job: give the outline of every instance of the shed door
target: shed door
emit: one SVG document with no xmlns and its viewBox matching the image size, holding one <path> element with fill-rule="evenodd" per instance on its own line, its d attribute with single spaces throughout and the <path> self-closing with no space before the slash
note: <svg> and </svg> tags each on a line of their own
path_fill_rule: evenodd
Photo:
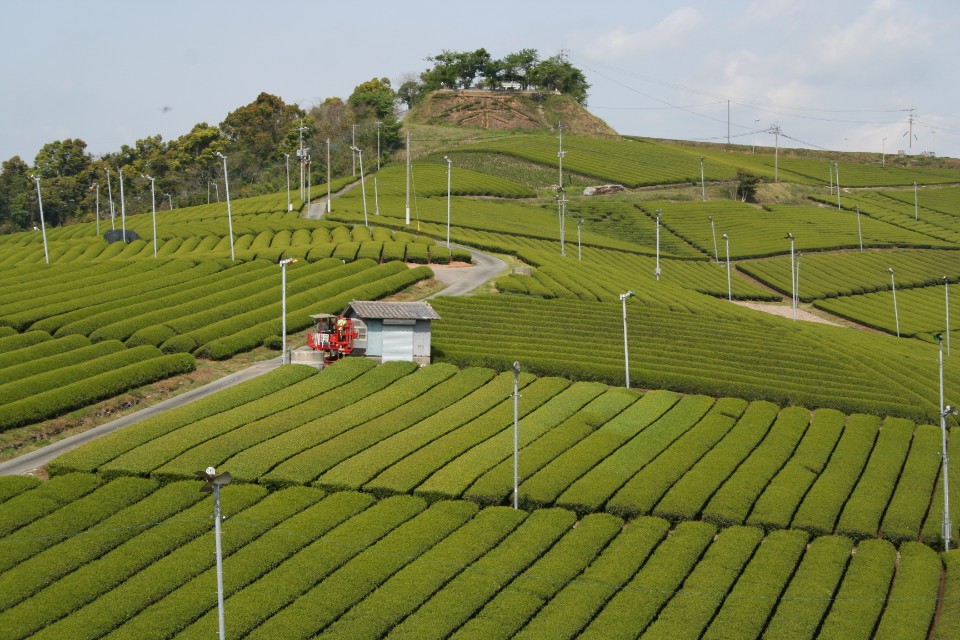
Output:
<svg viewBox="0 0 960 640">
<path fill-rule="evenodd" d="M 383 325 L 383 339 L 382 362 L 398 360 L 409 361 L 413 361 L 413 331 L 414 327 L 409 325 Z"/>
</svg>

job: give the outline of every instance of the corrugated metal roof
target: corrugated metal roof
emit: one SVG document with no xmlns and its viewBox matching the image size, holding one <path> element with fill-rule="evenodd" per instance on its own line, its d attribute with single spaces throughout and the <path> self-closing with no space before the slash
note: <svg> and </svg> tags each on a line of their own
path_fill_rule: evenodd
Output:
<svg viewBox="0 0 960 640">
<path fill-rule="evenodd" d="M 357 316 L 364 319 L 372 318 L 389 319 L 441 320 L 441 318 L 427 302 L 391 302 L 369 301 L 352 301 L 345 312 L 347 314 L 351 308 Z"/>
</svg>

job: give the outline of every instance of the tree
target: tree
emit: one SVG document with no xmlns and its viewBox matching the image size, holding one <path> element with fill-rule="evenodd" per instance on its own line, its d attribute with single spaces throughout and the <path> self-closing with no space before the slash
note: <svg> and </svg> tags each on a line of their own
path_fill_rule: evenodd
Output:
<svg viewBox="0 0 960 640">
<path fill-rule="evenodd" d="M 760 181 L 759 177 L 750 173 L 742 168 L 738 168 L 736 174 L 736 185 L 735 189 L 736 197 L 740 198 L 743 202 L 754 201 L 756 194 Z"/>
<path fill-rule="evenodd" d="M 539 61 L 538 54 L 535 49 L 523 49 L 517 52 L 508 54 L 502 61 L 502 69 L 501 78 L 502 82 L 516 82 L 521 85 L 521 89 L 526 90 L 531 84 L 531 77 L 534 69 L 537 65 Z"/>
<path fill-rule="evenodd" d="M 3 162 L 0 172 L 0 233 L 8 233 L 29 228 L 31 217 L 28 207 L 33 184 L 29 179 L 29 167 L 19 156 L 15 156 Z"/>
<path fill-rule="evenodd" d="M 84 171 L 89 167 L 91 160 L 90 156 L 86 152 L 86 142 L 80 139 L 66 139 L 45 144 L 38 153 L 34 163 L 39 176 L 43 178 L 51 178 L 59 176 L 74 176 Z"/>
<path fill-rule="evenodd" d="M 560 55 L 557 55 L 542 61 L 533 68 L 530 75 L 531 83 L 539 88 L 570 95 L 581 104 L 585 104 L 588 96 L 587 91 L 590 87 L 582 71 L 573 66 Z"/>
<path fill-rule="evenodd" d="M 279 185 L 280 176 L 284 170 L 276 160 L 281 144 L 299 125 L 299 120 L 306 115 L 297 105 L 287 105 L 279 97 L 262 92 L 255 101 L 230 113 L 220 125 L 221 132 L 225 139 L 227 148 L 224 153 L 230 157 L 229 171 L 237 194 L 254 193 L 248 190 L 265 174 L 268 179 L 272 173 L 273 182 Z"/>
<path fill-rule="evenodd" d="M 397 97 L 391 86 L 389 78 L 374 78 L 357 86 L 348 99 L 348 103 L 360 120 L 368 118 L 371 113 L 378 119 L 383 119 L 389 116 L 393 115 Z"/>
</svg>

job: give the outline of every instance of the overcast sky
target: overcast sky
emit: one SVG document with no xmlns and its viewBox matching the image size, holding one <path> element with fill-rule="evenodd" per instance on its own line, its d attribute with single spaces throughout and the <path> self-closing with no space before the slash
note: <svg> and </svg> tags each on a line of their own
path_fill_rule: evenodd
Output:
<svg viewBox="0 0 960 640">
<path fill-rule="evenodd" d="M 772 135 L 760 132 L 778 122 L 790 146 L 881 152 L 907 149 L 908 108 L 915 108 L 913 150 L 960 157 L 960 118 L 957 61 L 960 57 L 960 4 L 954 0 L 746 0 L 671 2 L 593 0 L 589 2 L 456 1 L 358 2 L 287 0 L 164 0 L 158 3 L 135 0 L 33 0 L 4 3 L 0 31 L 0 161 L 18 155 L 31 164 L 42 144 L 66 138 L 83 138 L 92 154 L 109 152 L 153 134 L 175 139 L 200 121 L 218 125 L 225 115 L 265 91 L 305 107 L 331 96 L 347 97 L 357 84 L 374 77 L 397 78 L 429 67 L 425 57 L 446 50 L 465 51 L 484 47 L 496 58 L 524 48 L 537 48 L 542 58 L 564 51 L 592 85 L 588 108 L 622 134 L 725 142 L 729 99 L 731 139 L 744 144 L 772 144 Z"/>
</svg>

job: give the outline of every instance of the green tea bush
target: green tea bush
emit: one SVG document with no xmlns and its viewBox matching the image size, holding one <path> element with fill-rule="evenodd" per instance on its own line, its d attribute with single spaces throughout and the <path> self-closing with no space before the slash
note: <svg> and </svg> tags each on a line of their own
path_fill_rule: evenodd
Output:
<svg viewBox="0 0 960 640">
<path fill-rule="evenodd" d="M 836 599 L 820 629 L 820 637 L 834 637 L 852 640 L 872 638 L 874 629 L 883 609 L 895 568 L 896 560 L 896 550 L 887 540 L 867 539 L 860 543 L 836 595 Z"/>
<path fill-rule="evenodd" d="M 788 527 L 798 506 L 806 493 L 825 467 L 841 435 L 846 418 L 843 414 L 833 410 L 819 410 L 815 414 L 803 438 L 793 455 L 767 486 L 755 504 L 747 520 L 748 524 L 762 526 L 768 529 Z"/>
<path fill-rule="evenodd" d="M 538 559 L 572 527 L 577 517 L 571 512 L 559 509 L 536 510 L 496 547 L 472 564 L 469 570 L 454 578 L 437 593 L 397 626 L 395 633 L 412 637 L 446 637 L 466 622 L 504 587 L 504 575 L 515 576 L 521 573 Z M 507 586 L 511 586 L 513 581 L 508 581 Z"/>
<path fill-rule="evenodd" d="M 623 521 L 607 514 L 591 514 L 580 521 L 575 529 L 568 533 L 526 570 L 512 581 L 509 588 L 501 590 L 479 611 L 450 637 L 462 640 L 473 638 L 479 640 L 505 640 L 514 636 L 527 622 L 534 615 L 562 589 L 578 578 L 587 567 L 623 529 Z M 631 524 L 638 527 L 639 523 Z"/>
<path fill-rule="evenodd" d="M 792 526 L 820 534 L 833 532 L 840 510 L 847 501 L 868 459 L 880 426 L 880 419 L 874 416 L 854 415 L 849 418 L 840 439 L 828 465 L 816 480 L 801 504 L 792 522 Z"/>
<path fill-rule="evenodd" d="M 877 536 L 880 528 L 880 520 L 886 510 L 899 479 L 907 454 L 914 431 L 914 423 L 905 419 L 889 418 L 882 425 L 874 447 L 871 452 L 865 468 L 843 509 L 837 525 L 837 533 L 856 539 Z"/>
<path fill-rule="evenodd" d="M 805 532 L 794 530 L 781 530 L 773 532 L 764 539 L 725 600 L 720 610 L 702 637 L 710 640 L 730 638 L 733 630 L 738 638 L 759 638 L 769 616 L 782 592 L 793 575 L 796 567 L 808 544 L 808 536 Z"/>
<path fill-rule="evenodd" d="M 308 636 L 316 634 L 365 597 L 412 559 L 420 556 L 476 515 L 476 506 L 462 502 L 441 502 L 433 505 L 399 526 L 334 572 L 321 583 L 306 593 L 254 631 L 255 637 L 267 637 L 271 634 Z"/>
<path fill-rule="evenodd" d="M 322 475 L 318 482 L 323 486 L 342 488 L 361 488 L 377 475 L 432 441 L 456 429 L 500 404 L 512 390 L 512 374 L 502 374 L 450 406 L 423 420 L 418 424 L 384 439 L 340 463 Z M 531 375 L 521 375 L 520 383 L 523 387 L 533 380 Z"/>
<path fill-rule="evenodd" d="M 702 419 L 714 404 L 715 399 L 703 396 L 685 396 L 667 413 L 609 455 L 561 494 L 557 502 L 558 506 L 570 508 L 580 513 L 587 513 L 598 510 L 609 498 L 655 457 L 669 447 L 671 443 Z"/>
<path fill-rule="evenodd" d="M 523 522 L 528 517 L 525 512 L 502 507 L 492 507 L 483 510 L 473 519 L 399 571 L 370 595 L 337 619 L 328 629 L 328 633 L 359 637 L 378 637 L 386 633 L 418 608 L 466 567 L 484 556 Z"/>
<path fill-rule="evenodd" d="M 936 484 L 938 472 L 937 466 L 929 463 L 940 455 L 941 443 L 940 429 L 931 425 L 919 425 L 914 432 L 908 456 L 894 493 L 882 521 L 881 532 L 884 537 L 898 544 L 904 541 L 917 539 Z"/>
<path fill-rule="evenodd" d="M 647 560 L 632 566 L 642 565 L 628 580 L 625 587 L 613 594 L 611 589 L 606 589 L 609 600 L 578 637 L 595 639 L 604 638 L 636 638 L 643 632 L 685 581 L 715 537 L 717 530 L 713 525 L 700 522 L 686 522 L 678 525 Z M 723 589 L 722 585 L 713 584 L 705 589 L 705 593 L 717 593 Z M 711 577 L 723 579 L 715 570 Z M 528 629 L 533 629 L 538 619 L 534 619 Z M 714 598 L 705 598 L 704 602 L 712 604 Z M 716 562 L 710 562 L 710 568 L 716 568 Z M 713 555 L 721 552 L 719 546 Z M 739 537 L 735 533 L 729 540 Z M 726 541 L 722 547 L 726 551 Z"/>
<path fill-rule="evenodd" d="M 805 432 L 810 421 L 809 410 L 798 407 L 789 407 L 781 410 L 767 436 L 711 498 L 703 510 L 703 518 L 722 526 L 743 523 L 772 478 L 783 466 L 794 451 Z"/>
<path fill-rule="evenodd" d="M 775 611 L 766 628 L 765 637 L 792 640 L 808 639 L 815 637 L 825 614 L 833 602 L 851 556 L 852 544 L 849 539 L 837 536 L 825 536 L 812 540 L 789 584 L 779 600 Z"/>
<path fill-rule="evenodd" d="M 502 461 L 511 458 L 513 434 L 511 429 L 502 431 L 473 447 L 436 471 L 416 489 L 418 494 L 432 497 L 459 497 L 479 477 Z M 517 446 L 523 448 L 570 418 L 605 390 L 605 386 L 595 383 L 576 383 L 554 395 L 545 403 L 518 422 Z"/>
<path fill-rule="evenodd" d="M 0 431 L 56 416 L 71 410 L 83 407 L 103 399 L 115 396 L 128 390 L 166 378 L 195 370 L 195 360 L 188 354 L 163 355 L 108 371 L 91 377 L 0 406 Z"/>
<path fill-rule="evenodd" d="M 766 435 L 779 410 L 778 406 L 758 400 L 750 405 L 724 439 L 703 456 L 691 470 L 669 490 L 654 510 L 656 514 L 673 519 L 693 519 L 716 490 L 758 445 Z"/>
<path fill-rule="evenodd" d="M 725 398 L 717 401 L 707 414 L 691 429 L 677 439 L 675 443 L 636 474 L 606 504 L 606 511 L 625 517 L 650 513 L 661 497 L 709 451 L 715 447 L 724 438 L 747 408 L 747 403 L 740 400 Z"/>
<path fill-rule="evenodd" d="M 898 548 L 898 561 L 896 574 L 874 637 L 879 640 L 909 638 L 928 638 L 940 595 L 939 590 L 940 578 L 944 567 L 937 553 L 925 545 L 918 542 L 906 542 Z"/>
<path fill-rule="evenodd" d="M 103 478 L 95 475 L 75 473 L 65 477 L 54 478 L 30 490 L 9 498 L 4 503 L 4 507 L 0 514 L 0 535 L 7 536 L 18 529 L 93 491 L 103 482 Z"/>
</svg>

